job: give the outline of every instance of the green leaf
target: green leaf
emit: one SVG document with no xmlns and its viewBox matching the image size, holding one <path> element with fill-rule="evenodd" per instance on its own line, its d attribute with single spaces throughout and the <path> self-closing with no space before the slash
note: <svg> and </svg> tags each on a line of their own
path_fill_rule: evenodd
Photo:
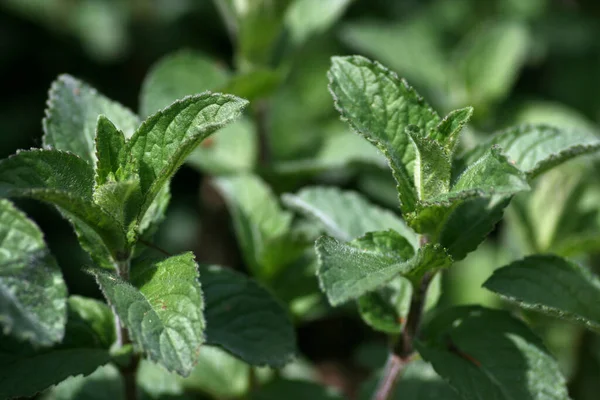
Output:
<svg viewBox="0 0 600 400">
<path fill-rule="evenodd" d="M 417 200 L 412 178 L 415 154 L 405 130 L 411 123 L 424 132 L 431 130 L 440 122 L 440 118 L 408 84 L 380 64 L 359 56 L 332 57 L 332 66 L 328 73 L 330 84 L 330 90 L 334 98 L 336 107 L 344 119 L 348 121 L 354 130 L 379 148 L 388 159 L 398 186 L 401 208 L 404 213 L 413 211 Z"/>
<path fill-rule="evenodd" d="M 335 306 L 374 290 L 388 282 L 397 275 L 402 275 L 412 279 L 418 279 L 425 271 L 445 267 L 451 263 L 451 259 L 439 245 L 427 245 L 419 249 L 417 254 L 413 256 L 414 250 L 408 241 L 396 232 L 390 231 L 371 232 L 349 243 L 342 243 L 331 237 L 323 236 L 317 240 L 315 246 L 319 259 L 318 277 L 322 289 L 328 297 L 330 303 Z"/>
<path fill-rule="evenodd" d="M 188 50 L 182 50 L 166 56 L 153 65 L 144 80 L 141 91 L 140 100 L 140 112 L 142 116 L 146 117 L 168 106 L 177 100 L 189 95 L 197 94 L 210 90 L 214 90 L 225 85 L 229 79 L 227 70 L 204 54 Z"/>
<path fill-rule="evenodd" d="M 288 207 L 321 224 L 326 233 L 341 241 L 349 241 L 372 231 L 378 231 L 390 229 L 394 230 L 409 241 L 414 248 L 418 248 L 418 239 L 414 232 L 396 215 L 375 205 L 356 192 L 345 191 L 332 187 L 306 187 L 296 194 L 282 194 L 282 200 Z"/>
<path fill-rule="evenodd" d="M 11 335 L 21 340 L 27 340 L 36 345 L 47 346 L 62 340 L 66 321 L 66 306 L 67 288 L 55 259 L 51 256 L 38 227 L 7 200 L 0 200 L 0 324 L 4 335 Z"/>
<path fill-rule="evenodd" d="M 275 196 L 270 189 L 259 177 L 249 174 L 242 174 L 234 176 L 217 178 L 214 182 L 226 201 L 233 219 L 236 235 L 246 263 L 254 273 L 260 276 L 268 272 L 263 270 L 264 257 L 270 244 L 288 233 L 291 227 L 292 214 L 281 209 Z"/>
<path fill-rule="evenodd" d="M 203 346 L 197 364 L 188 378 L 180 380 L 186 391 L 207 393 L 215 398 L 238 398 L 244 395 L 249 390 L 250 374 L 250 366 L 223 350 L 217 347 Z"/>
<path fill-rule="evenodd" d="M 465 107 L 451 112 L 438 124 L 436 128 L 429 133 L 429 136 L 441 144 L 448 154 L 452 154 L 454 151 L 458 142 L 460 134 L 463 128 L 469 121 L 473 113 L 473 107 Z"/>
<path fill-rule="evenodd" d="M 116 341 L 116 337 L 114 321 L 114 316 L 110 308 L 104 303 L 94 299 L 73 295 L 68 298 L 68 329 L 69 335 L 64 340 L 62 344 L 72 347 L 85 347 L 109 349 L 112 344 Z"/>
<path fill-rule="evenodd" d="M 192 152 L 186 161 L 187 164 L 197 169 L 210 175 L 223 175 L 250 171 L 255 167 L 258 151 L 258 144 L 256 138 L 255 125 L 249 120 L 241 117 L 240 119 L 226 126 L 208 140 L 205 141 Z"/>
<path fill-rule="evenodd" d="M 589 270 L 577 264 L 553 255 L 532 255 L 496 270 L 483 286 L 487 289 L 497 293 L 507 300 L 514 301 L 522 307 L 528 309 L 532 309 L 548 315 L 575 321 L 596 332 L 600 332 L 600 310 L 596 306 L 597 300 L 600 296 L 600 279 Z"/>
<path fill-rule="evenodd" d="M 94 181 L 94 173 L 91 166 L 74 154 L 55 150 L 32 150 L 22 151 L 6 159 L 0 161 L 0 197 L 27 197 L 51 203 L 68 212 L 95 232 L 113 253 L 126 249 L 126 238 L 122 227 L 107 213 L 92 201 L 92 192 Z"/>
<path fill-rule="evenodd" d="M 436 372 L 446 380 L 465 399 L 555 399 L 565 400 L 569 399 L 564 379 L 556 362 L 544 347 L 540 339 L 533 334 L 522 322 L 513 318 L 506 311 L 498 311 L 472 306 L 452 308 L 439 313 L 425 328 L 422 335 L 427 341 L 423 343 L 417 341 L 417 349 L 424 359 L 432 364 Z"/>
<path fill-rule="evenodd" d="M 125 147 L 125 138 L 123 132 L 117 129 L 111 121 L 103 115 L 98 118 L 98 122 L 96 130 L 95 145 L 96 156 L 97 162 L 95 170 L 95 183 L 97 187 L 110 181 L 115 182 L 119 180 L 120 176 L 124 171 L 121 169 L 125 167 L 126 158 Z"/>
<path fill-rule="evenodd" d="M 197 146 L 204 139 L 217 130 L 238 117 L 248 102 L 234 96 L 219 94 L 204 93 L 179 100 L 145 120 L 127 144 L 127 150 L 136 164 L 136 169 L 139 173 L 140 185 L 144 200 L 143 204 L 138 214 L 141 219 L 160 191 L 183 163 L 185 159 Z"/>
<path fill-rule="evenodd" d="M 527 174 L 528 179 L 532 179 L 550 169 L 579 155 L 594 152 L 600 149 L 600 138 L 593 132 L 585 130 L 569 130 L 540 125 L 521 125 L 495 134 L 489 141 L 478 146 L 468 152 L 458 160 L 458 165 L 468 165 L 478 158 L 492 146 L 498 145 L 513 164 Z"/>
<path fill-rule="evenodd" d="M 325 31 L 339 19 L 353 0 L 294 0 L 286 11 L 285 20 L 285 28 L 291 43 L 296 46 L 303 43 L 312 36 L 317 35 Z"/>
<path fill-rule="evenodd" d="M 463 399 L 438 375 L 430 364 L 422 360 L 414 360 L 407 365 L 393 391 L 390 400 L 460 400 Z M 377 388 L 377 383 L 381 377 L 376 376 L 365 383 L 361 388 L 359 398 L 361 400 L 369 400 Z"/>
<path fill-rule="evenodd" d="M 504 211 L 512 198 L 509 196 L 493 196 L 490 198 L 476 198 L 467 200 L 456 207 L 447 219 L 439 235 L 439 243 L 444 246 L 455 261 L 462 260 L 469 253 L 475 250 L 494 228 L 497 223 L 502 219 Z"/>
<path fill-rule="evenodd" d="M 198 279 L 198 269 L 192 253 L 185 253 L 156 262 L 146 261 L 133 265 L 131 273 L 131 285 L 117 276 L 106 271 L 97 269 L 91 271 L 95 276 L 105 296 L 127 328 L 135 346 L 148 355 L 150 359 L 161 364 L 170 371 L 174 371 L 184 376 L 188 375 L 196 362 L 201 345 L 204 341 L 204 326 L 202 293 Z"/>
<path fill-rule="evenodd" d="M 92 374 L 85 377 L 81 376 L 71 377 L 44 393 L 41 398 L 45 400 L 75 400 L 79 399 L 94 400 L 125 400 L 125 390 L 122 375 L 113 363 L 99 368 Z M 156 399 L 191 399 L 185 393 L 177 375 L 168 372 L 158 365 L 142 359 L 137 370 L 137 389 L 138 397 L 145 400 Z"/>
<path fill-rule="evenodd" d="M 206 340 L 208 344 L 219 346 L 252 365 L 267 365 L 273 367 L 281 367 L 290 361 L 296 352 L 296 339 L 293 325 L 286 311 L 271 294 L 252 279 L 230 269 L 216 266 L 203 267 L 200 274 L 206 307 Z"/>
<path fill-rule="evenodd" d="M 99 93 L 93 88 L 69 75 L 61 75 L 51 86 L 46 112 L 46 116 L 43 121 L 44 135 L 43 139 L 44 147 L 50 147 L 76 154 L 91 165 L 95 162 L 95 156 L 94 141 L 98 116 L 102 114 L 114 122 L 116 126 L 124 132 L 126 138 L 131 136 L 140 123 L 137 116 L 129 110 Z"/>
<path fill-rule="evenodd" d="M 41 397 L 42 400 L 74 400 L 78 399 L 95 400 L 125 400 L 124 397 L 125 390 L 120 373 L 115 366 L 110 364 L 101 367 L 88 376 L 77 376 L 68 378 L 46 392 Z"/>
<path fill-rule="evenodd" d="M 340 395 L 330 388 L 311 382 L 296 380 L 277 379 L 253 391 L 249 398 L 251 400 L 278 400 L 284 398 L 288 400 L 303 400 L 307 399 L 316 400 L 339 400 L 343 399 Z"/>
<path fill-rule="evenodd" d="M 410 224 L 417 232 L 430 234 L 434 241 L 438 239 L 441 230 L 445 229 L 445 222 L 449 217 L 461 204 L 470 199 L 498 197 L 509 197 L 519 192 L 529 190 L 529 186 L 523 173 L 506 159 L 500 152 L 499 147 L 492 147 L 477 160 L 471 164 L 456 179 L 449 192 L 440 194 L 436 196 L 418 203 L 417 212 L 408 216 Z"/>
<path fill-rule="evenodd" d="M 404 324 L 409 309 L 412 292 L 412 287 L 411 282 L 407 279 L 399 276 L 393 279 L 386 285 L 375 291 L 364 294 L 357 300 L 358 310 L 363 321 L 376 330 L 387 333 L 400 333 Z"/>
<path fill-rule="evenodd" d="M 75 296 L 68 299 L 68 318 L 64 338 L 61 344 L 51 348 L 37 349 L 26 343 L 17 341 L 13 338 L 0 336 L 0 398 L 25 397 L 30 396 L 64 380 L 70 376 L 89 375 L 98 367 L 107 363 L 111 360 L 108 348 L 114 340 L 115 333 L 112 313 L 106 305 L 95 300 Z"/>
<path fill-rule="evenodd" d="M 406 128 L 406 132 L 415 148 L 414 182 L 418 199 L 427 199 L 443 193 L 447 193 L 450 187 L 451 167 L 451 161 L 444 149 L 436 141 L 424 136 L 422 132 L 414 125 L 410 125 Z"/>
<path fill-rule="evenodd" d="M 103 349 L 80 348 L 82 349 L 58 348 L 43 352 L 13 353 L 0 346 L 0 398 L 26 397 L 31 396 L 71 376 L 83 374 L 87 375 L 93 372 L 96 368 L 109 362 L 110 358 L 108 351 Z M 4 346 L 10 344 L 6 338 L 1 338 Z"/>
<path fill-rule="evenodd" d="M 454 77 L 449 81 L 453 95 L 458 97 L 454 102 L 486 106 L 502 99 L 508 94 L 517 78 L 519 70 L 526 62 L 530 45 L 530 38 L 526 28 L 523 23 L 513 22 L 501 22 L 493 24 L 489 24 L 471 32 L 456 51 L 454 63 L 456 70 Z"/>
</svg>

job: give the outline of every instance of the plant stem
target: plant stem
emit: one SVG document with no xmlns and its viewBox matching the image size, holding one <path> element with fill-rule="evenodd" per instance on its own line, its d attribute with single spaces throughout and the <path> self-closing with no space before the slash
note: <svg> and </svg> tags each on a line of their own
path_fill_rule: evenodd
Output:
<svg viewBox="0 0 600 400">
<path fill-rule="evenodd" d="M 259 100 L 256 105 L 256 112 L 255 110 L 257 128 L 259 151 L 259 163 L 263 168 L 269 165 L 271 161 L 271 155 L 269 137 L 269 107 L 266 100 Z"/>
<path fill-rule="evenodd" d="M 389 355 L 386 364 L 383 375 L 371 400 L 388 400 L 392 397 L 396 383 L 400 375 L 404 369 L 410 362 L 414 352 L 414 340 L 418 334 L 421 323 L 427 291 L 430 283 L 436 272 L 426 272 L 421 279 L 418 285 L 414 289 L 406 322 L 398 340 Z M 427 236 L 421 236 L 420 245 L 423 246 L 428 243 Z"/>
<path fill-rule="evenodd" d="M 119 368 L 123 381 L 126 400 L 137 400 L 137 371 L 140 360 L 140 355 L 133 352 L 129 361 L 126 365 L 120 365 Z M 120 348 L 124 346 L 132 344 L 127 328 L 122 323 L 116 312 L 113 310 L 115 317 L 115 323 L 117 339 L 117 343 Z M 117 264 L 117 271 L 120 277 L 124 280 L 129 281 L 130 264 L 130 260 L 128 257 L 127 260 L 119 261 Z"/>
</svg>

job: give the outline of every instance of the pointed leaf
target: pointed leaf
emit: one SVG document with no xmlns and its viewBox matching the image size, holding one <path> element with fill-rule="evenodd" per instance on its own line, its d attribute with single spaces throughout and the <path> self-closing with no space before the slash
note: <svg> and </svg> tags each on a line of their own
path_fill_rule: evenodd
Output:
<svg viewBox="0 0 600 400">
<path fill-rule="evenodd" d="M 427 137 L 422 137 L 422 133 L 415 125 L 410 125 L 406 128 L 406 132 L 415 148 L 414 182 L 417 193 L 418 199 L 427 199 L 443 193 L 447 193 L 450 187 L 451 167 L 451 161 L 442 147 L 435 141 Z"/>
<path fill-rule="evenodd" d="M 439 313 L 425 328 L 422 336 L 428 339 L 425 343 L 417 342 L 417 349 L 424 359 L 432 364 L 437 373 L 450 383 L 462 398 L 470 400 L 491 399 L 497 400 L 530 399 L 546 399 L 569 400 L 565 380 L 561 374 L 557 363 L 544 347 L 540 339 L 533 334 L 522 322 L 513 318 L 506 311 L 496 311 L 475 306 L 453 308 Z"/>
<path fill-rule="evenodd" d="M 155 262 L 147 261 L 133 265 L 131 273 L 131 285 L 114 274 L 98 269 L 91 271 L 95 276 L 104 294 L 127 328 L 135 345 L 154 361 L 159 363 L 169 370 L 187 376 L 192 369 L 198 357 L 200 346 L 204 341 L 204 326 L 202 293 L 198 279 L 198 270 L 192 253 L 186 253 Z"/>
<path fill-rule="evenodd" d="M 228 80 L 228 72 L 214 60 L 199 52 L 184 50 L 165 56 L 152 66 L 145 78 L 142 87 L 140 99 L 140 113 L 146 117 L 170 105 L 175 101 L 184 97 L 216 89 L 226 84 Z"/>
<path fill-rule="evenodd" d="M 579 155 L 594 152 L 600 150 L 600 138 L 593 132 L 585 130 L 570 130 L 541 125 L 521 125 L 495 134 L 489 141 L 478 146 L 468 152 L 459 160 L 459 164 L 468 165 L 478 158 L 493 145 L 498 145 L 513 164 L 527 174 L 528 179 L 532 179 L 550 169 Z"/>
<path fill-rule="evenodd" d="M 319 260 L 318 276 L 321 287 L 332 305 L 338 305 L 372 291 L 385 284 L 399 274 L 411 278 L 417 279 L 426 271 L 431 269 L 442 268 L 449 265 L 451 261 L 442 248 L 436 245 L 428 245 L 419 249 L 417 254 L 413 256 L 414 250 L 407 240 L 394 231 L 370 232 L 364 236 L 349 243 L 342 243 L 331 237 L 323 236 L 318 239 L 315 245 Z"/>
<path fill-rule="evenodd" d="M 395 178 L 397 182 L 402 211 L 406 213 L 414 210 L 416 195 L 412 179 L 413 166 L 415 155 L 405 130 L 408 125 L 413 124 L 426 133 L 440 122 L 439 117 L 408 84 L 380 64 L 359 56 L 332 57 L 332 66 L 328 73 L 330 84 L 330 90 L 334 98 L 336 108 L 355 130 L 380 149 L 388 159 Z"/>
<path fill-rule="evenodd" d="M 42 233 L 37 226 L 7 200 L 0 200 L 0 326 L 4 335 L 11 335 L 21 340 L 29 340 L 32 344 L 47 346 L 62 340 L 64 334 L 66 319 L 66 303 L 67 289 L 60 270 L 55 260 L 51 255 L 44 241 Z"/>
<path fill-rule="evenodd" d="M 123 132 L 117 129 L 111 121 L 102 114 L 98 119 L 95 141 L 95 147 L 97 162 L 95 172 L 96 176 L 95 181 L 96 186 L 102 185 L 108 181 L 117 181 L 119 173 L 123 173 L 122 168 L 124 168 L 126 159 L 125 146 L 125 138 Z"/>
<path fill-rule="evenodd" d="M 473 113 L 473 107 L 466 107 L 464 108 L 458 109 L 451 112 L 439 123 L 435 129 L 430 132 L 430 137 L 440 143 L 448 154 L 452 154 L 454 151 L 459 139 L 459 136 L 463 128 L 469 121 Z"/>
<path fill-rule="evenodd" d="M 94 230 L 112 252 L 120 251 L 126 249 L 126 239 L 123 230 L 113 218 L 93 202 L 92 193 L 94 174 L 91 166 L 80 158 L 70 153 L 54 150 L 32 150 L 20 152 L 6 159 L 0 161 L 0 197 L 27 197 L 51 203 L 66 211 L 74 216 Z"/>
<path fill-rule="evenodd" d="M 531 309 L 553 316 L 578 322 L 595 331 L 600 333 L 600 310 L 597 306 L 600 295 L 600 279 L 589 270 L 577 264 L 553 255 L 534 255 L 512 263 L 495 271 L 493 275 L 485 282 L 483 286 L 509 300 L 515 302 L 524 308 Z"/>
<path fill-rule="evenodd" d="M 146 119 L 127 144 L 127 154 L 131 154 L 139 173 L 141 191 L 144 197 L 144 204 L 141 208 L 139 216 L 142 217 L 160 191 L 183 163 L 185 159 L 197 146 L 202 140 L 223 126 L 237 118 L 249 102 L 231 95 L 205 93 L 200 95 L 190 96 L 176 102 Z"/>
<path fill-rule="evenodd" d="M 287 312 L 271 294 L 252 279 L 230 269 L 214 266 L 208 266 L 201 269 L 201 282 L 205 296 L 207 329 L 206 334 L 208 344 L 220 346 L 246 362 L 255 365 L 268 365 L 272 367 L 282 367 L 296 354 L 295 331 Z"/>
<path fill-rule="evenodd" d="M 444 225 L 439 235 L 439 243 L 444 246 L 455 261 L 462 260 L 469 253 L 475 250 L 485 239 L 503 217 L 504 210 L 508 205 L 512 197 L 510 196 L 494 196 L 490 198 L 474 198 L 461 203 L 451 212 Z"/>
<path fill-rule="evenodd" d="M 341 241 L 349 241 L 372 231 L 378 231 L 392 229 L 404 236 L 414 247 L 418 247 L 416 235 L 401 219 L 391 212 L 374 205 L 358 193 L 342 190 L 332 187 L 306 187 L 296 194 L 282 194 L 282 201 L 289 207 L 309 218 L 320 222 L 326 233 Z"/>
<path fill-rule="evenodd" d="M 48 106 L 43 124 L 45 134 L 43 138 L 44 147 L 51 147 L 60 150 L 69 151 L 79 156 L 91 165 L 95 162 L 94 141 L 98 116 L 102 114 L 114 122 L 116 126 L 124 132 L 126 137 L 130 137 L 140 123 L 135 114 L 121 105 L 107 98 L 88 85 L 69 75 L 61 75 L 52 85 L 49 93 Z"/>
</svg>

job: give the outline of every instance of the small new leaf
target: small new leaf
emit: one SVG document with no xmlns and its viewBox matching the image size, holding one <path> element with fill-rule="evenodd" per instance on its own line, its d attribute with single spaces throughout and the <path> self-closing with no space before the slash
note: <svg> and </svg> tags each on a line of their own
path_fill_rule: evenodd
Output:
<svg viewBox="0 0 600 400">
<path fill-rule="evenodd" d="M 418 198 L 424 200 L 448 192 L 450 187 L 451 167 L 451 160 L 443 148 L 436 141 L 424 136 L 422 132 L 414 125 L 410 125 L 406 128 L 406 132 L 415 148 L 414 182 Z"/>
<path fill-rule="evenodd" d="M 440 144 L 445 150 L 447 154 L 451 155 L 453 154 L 459 139 L 460 134 L 463 128 L 469 121 L 473 113 L 473 107 L 466 107 L 464 108 L 455 110 L 451 112 L 438 124 L 434 130 L 430 131 L 429 136 Z"/>
<path fill-rule="evenodd" d="M 10 335 L 21 340 L 27 340 L 35 345 L 48 346 L 61 340 L 64 334 L 66 319 L 66 303 L 67 289 L 58 265 L 44 242 L 42 233 L 37 226 L 7 200 L 0 200 L 0 326 L 4 335 Z"/>
<path fill-rule="evenodd" d="M 205 298 L 206 310 L 205 314 L 207 327 L 206 332 L 207 344 L 220 346 L 248 363 L 255 365 L 267 365 L 273 367 L 282 367 L 296 354 L 296 341 L 294 328 L 287 312 L 271 294 L 252 279 L 230 269 L 214 266 L 201 267 L 201 281 Z"/>
<path fill-rule="evenodd" d="M 415 153 L 405 130 L 408 125 L 414 125 L 423 132 L 427 132 L 436 127 L 440 120 L 439 116 L 425 102 L 404 80 L 400 80 L 395 74 L 380 64 L 359 56 L 332 57 L 332 66 L 329 71 L 330 90 L 334 98 L 336 108 L 355 130 L 380 149 L 388 160 L 398 185 L 398 191 L 403 214 L 414 210 L 417 197 L 413 182 L 413 165 L 415 158 Z"/>
<path fill-rule="evenodd" d="M 114 274 L 98 269 L 92 270 L 105 296 L 127 328 L 135 346 L 148 355 L 150 359 L 159 363 L 169 370 L 184 376 L 188 376 L 198 358 L 200 346 L 204 341 L 204 322 L 202 293 L 198 279 L 198 268 L 192 253 L 185 253 L 156 262 L 148 261 L 133 265 L 129 284 Z"/>
<path fill-rule="evenodd" d="M 120 177 L 121 170 L 125 165 L 126 158 L 125 145 L 125 138 L 123 132 L 117 129 L 111 121 L 102 114 L 98 119 L 95 141 L 95 146 L 97 162 L 95 172 L 95 185 L 99 186 L 109 181 L 117 182 Z"/>
<path fill-rule="evenodd" d="M 524 308 L 535 310 L 545 314 L 578 322 L 595 331 L 600 333 L 600 310 L 597 306 L 600 295 L 600 279 L 587 269 L 574 263 L 553 255 L 533 255 L 496 270 L 483 286 L 509 300 L 515 302 Z"/>
</svg>

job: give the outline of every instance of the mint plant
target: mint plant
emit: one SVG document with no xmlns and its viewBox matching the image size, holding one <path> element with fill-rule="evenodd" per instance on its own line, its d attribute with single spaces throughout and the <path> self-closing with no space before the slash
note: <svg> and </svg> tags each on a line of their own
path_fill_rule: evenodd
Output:
<svg viewBox="0 0 600 400">
<path fill-rule="evenodd" d="M 333 306 L 355 300 L 362 318 L 373 328 L 388 333 L 392 344 L 386 366 L 372 399 L 391 399 L 396 381 L 419 355 L 433 366 L 436 372 L 450 384 L 461 398 L 537 398 L 568 399 L 567 387 L 556 362 L 540 340 L 523 322 L 506 312 L 471 306 L 441 310 L 423 321 L 428 288 L 436 275 L 477 248 L 502 217 L 503 211 L 515 195 L 529 190 L 534 179 L 567 160 L 600 149 L 600 141 L 594 133 L 583 131 L 573 132 L 541 125 L 518 126 L 495 134 L 486 142 L 462 152 L 457 150 L 461 130 L 471 117 L 473 109 L 469 107 L 453 111 L 442 119 L 405 81 L 380 64 L 359 56 L 333 57 L 329 72 L 330 88 L 337 110 L 353 129 L 381 151 L 388 161 L 396 183 L 403 221 L 375 207 L 355 194 L 324 188 L 306 188 L 296 195 L 284 195 L 284 202 L 308 218 L 318 222 L 327 234 L 316 240 L 315 247 L 319 260 L 317 273 L 321 289 Z M 578 321 L 595 330 L 594 297 L 598 295 L 596 280 L 586 269 L 555 256 L 532 256 L 497 271 L 484 286 L 526 307 Z"/>
<path fill-rule="evenodd" d="M 207 137 L 240 116 L 249 102 L 233 95 L 205 92 L 178 100 L 141 121 L 134 113 L 105 97 L 86 84 L 68 75 L 62 75 L 52 85 L 44 122 L 44 148 L 22 151 L 0 162 L 0 196 L 13 198 L 28 197 L 53 205 L 73 225 L 81 245 L 89 254 L 94 263 L 84 267 L 96 280 L 108 304 L 76 296 L 67 297 L 67 290 L 58 266 L 45 244 L 39 228 L 7 200 L 0 201 L 2 256 L 0 260 L 2 347 L 0 354 L 0 398 L 30 396 L 71 376 L 90 374 L 100 366 L 110 364 L 112 369 L 97 370 L 104 380 L 116 366 L 120 374 L 116 378 L 126 399 L 135 399 L 144 388 L 142 356 L 162 366 L 163 375 L 170 371 L 185 377 L 192 373 L 205 345 L 217 346 L 253 365 L 283 366 L 295 353 L 295 336 L 290 320 L 282 306 L 262 287 L 243 275 L 217 266 L 199 266 L 191 252 L 160 258 L 147 254 L 152 235 L 163 218 L 169 199 L 169 182 L 186 157 Z"/>
</svg>

